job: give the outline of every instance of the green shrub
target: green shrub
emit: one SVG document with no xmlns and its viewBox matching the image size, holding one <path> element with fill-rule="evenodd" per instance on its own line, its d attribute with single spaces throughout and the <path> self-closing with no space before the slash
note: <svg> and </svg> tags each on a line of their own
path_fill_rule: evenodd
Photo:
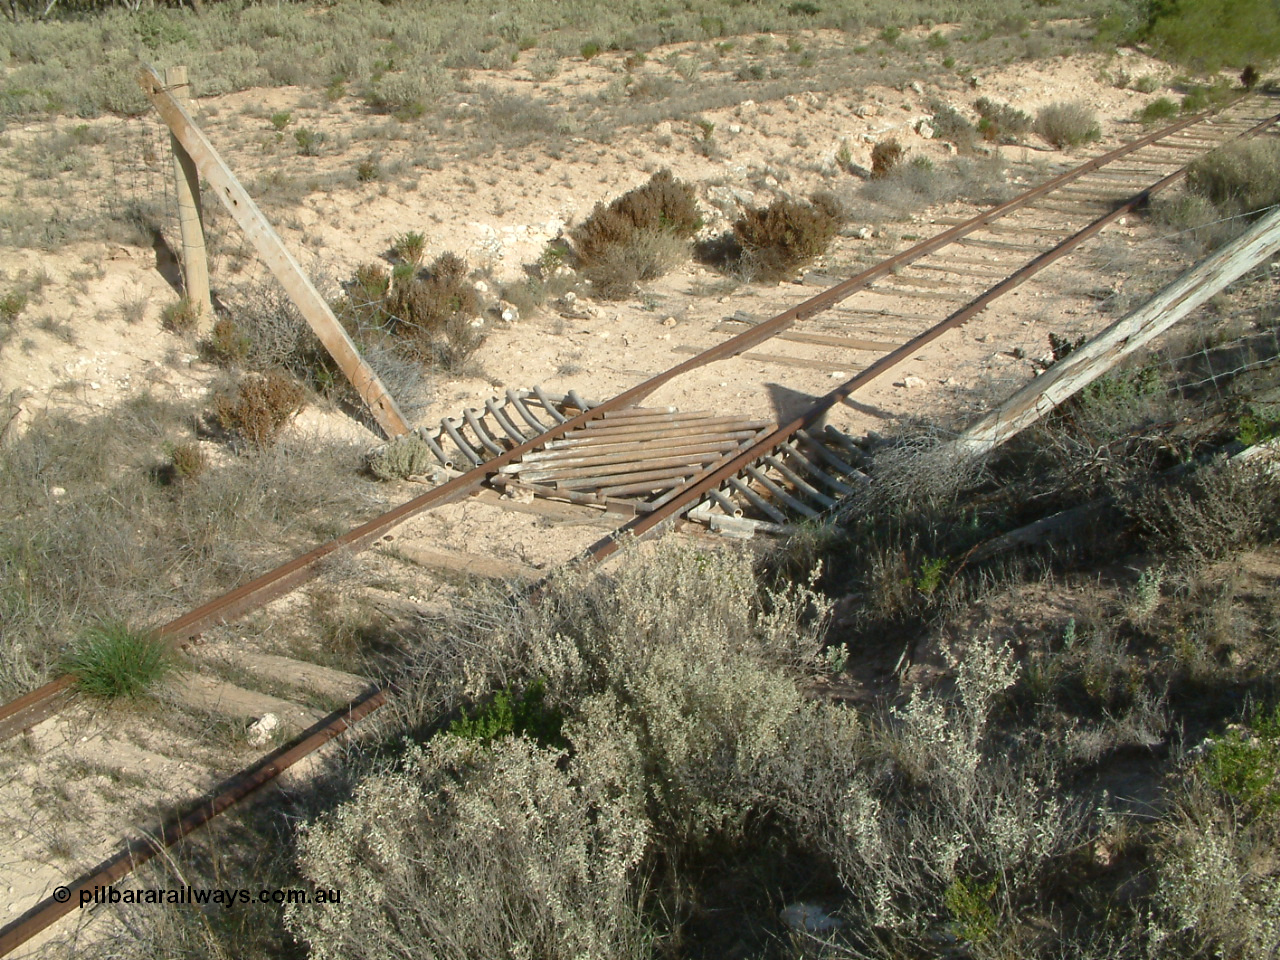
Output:
<svg viewBox="0 0 1280 960">
<path fill-rule="evenodd" d="M 270 117 L 270 121 L 274 129 L 279 132 L 284 130 L 292 121 L 292 115 L 288 112 L 276 112 Z"/>
<path fill-rule="evenodd" d="M 733 226 L 733 236 L 741 249 L 740 266 L 745 275 L 760 281 L 776 281 L 790 278 L 799 269 L 826 251 L 844 221 L 844 214 L 836 205 L 815 196 L 815 203 L 779 198 L 764 208 L 747 207 Z"/>
<path fill-rule="evenodd" d="M 415 267 L 419 266 L 425 253 L 426 243 L 426 238 L 423 233 L 415 231 L 409 231 L 397 236 L 392 243 L 392 250 L 401 262 L 409 264 Z M 357 273 L 357 282 L 364 284 L 365 280 Z"/>
<path fill-rule="evenodd" d="M 1162 56 L 1205 73 L 1214 73 L 1225 67 L 1243 68 L 1248 65 L 1271 63 L 1280 53 L 1280 9 L 1269 0 L 1161 0 L 1148 6 L 1145 24 L 1139 29 L 1139 36 L 1152 44 Z"/>
<path fill-rule="evenodd" d="M 219 392 L 214 399 L 214 416 L 220 426 L 256 448 L 270 447 L 275 443 L 284 427 L 305 405 L 306 396 L 301 386 L 289 376 L 278 370 L 272 370 L 263 375 L 254 374 L 244 377 L 233 392 Z"/>
<path fill-rule="evenodd" d="M 198 329 L 202 312 L 200 306 L 193 301 L 184 296 L 177 301 L 166 305 L 161 314 L 161 324 L 167 330 L 181 336 L 185 336 L 194 333 Z"/>
<path fill-rule="evenodd" d="M 525 736 L 544 746 L 566 747 L 566 743 L 561 734 L 564 718 L 562 711 L 545 705 L 546 686 L 544 678 L 535 678 L 517 698 L 509 687 L 496 692 L 491 700 L 473 716 L 469 716 L 464 708 L 461 717 L 450 724 L 448 734 L 465 739 L 488 743 L 502 737 Z"/>
<path fill-rule="evenodd" d="M 237 323 L 229 318 L 222 317 L 215 322 L 208 337 L 201 342 L 200 346 L 207 359 L 223 367 L 228 367 L 243 363 L 249 357 L 252 344 L 248 335 Z"/>
<path fill-rule="evenodd" d="M 1280 202 L 1280 143 L 1270 139 L 1251 139 L 1227 144 L 1193 161 L 1187 171 L 1186 186 L 1189 191 L 1212 202 L 1226 215 L 1259 212 Z"/>
<path fill-rule="evenodd" d="M 569 232 L 580 271 L 600 296 L 622 298 L 633 292 L 637 283 L 659 277 L 688 255 L 690 240 L 702 224 L 692 187 L 674 178 L 669 169 L 654 174 L 647 183 L 630 191 L 606 205 L 598 203 L 589 218 Z"/>
<path fill-rule="evenodd" d="M 957 876 L 947 888 L 944 895 L 944 902 L 953 922 L 956 936 L 970 944 L 980 946 L 990 940 L 995 930 L 996 915 L 990 904 L 997 890 L 997 883 L 993 881 L 987 884 L 982 884 Z"/>
<path fill-rule="evenodd" d="M 1280 705 L 1269 714 L 1256 709 L 1247 731 L 1234 730 L 1211 744 L 1205 757 L 1198 765 L 1198 771 L 1210 786 L 1223 792 L 1256 814 L 1265 815 L 1280 811 Z"/>
<path fill-rule="evenodd" d="M 1161 97 L 1146 104 L 1137 114 L 1137 119 L 1144 124 L 1150 125 L 1171 119 L 1179 115 L 1179 107 L 1177 103 L 1168 97 Z"/>
<path fill-rule="evenodd" d="M 304 127 L 295 130 L 294 137 L 300 155 L 311 157 L 319 156 L 321 149 L 328 137 L 322 132 L 317 132 Z"/>
<path fill-rule="evenodd" d="M 593 41 L 589 41 L 582 44 L 579 50 L 582 57 L 588 61 L 599 55 L 602 49 L 601 45 L 597 42 Z"/>
<path fill-rule="evenodd" d="M 1237 440 L 1246 447 L 1267 442 L 1280 436 L 1280 416 L 1269 416 L 1263 413 L 1249 412 L 1241 415 L 1237 435 Z"/>
<path fill-rule="evenodd" d="M 649 839 L 648 825 L 635 804 L 635 789 L 603 765 L 538 746 L 524 737 L 506 737 L 486 746 L 456 737 L 438 737 L 422 748 L 412 748 L 395 772 L 366 778 L 351 800 L 306 828 L 299 840 L 298 864 L 307 880 L 321 888 L 342 890 L 341 904 L 286 910 L 286 922 L 308 945 L 313 960 L 371 960 L 394 956 L 454 960 L 513 957 L 565 960 L 594 957 L 612 960 L 649 960 L 653 948 L 633 884 Z"/>
<path fill-rule="evenodd" d="M 86 631 L 64 660 L 64 669 L 75 676 L 78 687 L 90 695 L 105 699 L 136 699 L 148 693 L 175 665 L 171 647 L 167 642 L 151 633 L 134 629 L 120 621 L 108 621 Z"/>
<path fill-rule="evenodd" d="M 981 118 L 976 129 L 987 140 L 992 142 L 1009 143 L 1016 142 L 1032 129 L 1033 119 L 1026 113 L 1011 106 L 982 96 L 973 105 Z"/>
<path fill-rule="evenodd" d="M 1197 114 L 1204 110 L 1216 108 L 1225 104 L 1236 96 L 1236 91 L 1232 90 L 1229 82 L 1220 77 L 1207 86 L 1200 84 L 1190 87 L 1183 99 L 1183 114 Z"/>
<path fill-rule="evenodd" d="M 1095 112 L 1084 103 L 1074 102 L 1052 104 L 1041 109 L 1038 114 L 1034 126 L 1035 132 L 1056 148 L 1066 149 L 1101 139 L 1101 129 Z"/>
<path fill-rule="evenodd" d="M 28 298 L 26 294 L 14 291 L 0 297 L 0 321 L 10 325 L 15 323 L 26 308 L 28 303 Z"/>
</svg>

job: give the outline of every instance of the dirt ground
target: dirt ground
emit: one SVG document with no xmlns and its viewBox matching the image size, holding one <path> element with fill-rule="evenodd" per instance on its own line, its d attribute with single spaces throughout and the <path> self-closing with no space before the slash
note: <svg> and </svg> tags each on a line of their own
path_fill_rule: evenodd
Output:
<svg viewBox="0 0 1280 960">
<path fill-rule="evenodd" d="M 569 137 L 480 153 L 468 146 L 469 106 L 453 106 L 429 164 L 413 165 L 421 144 L 353 100 L 319 103 L 314 93 L 288 87 L 197 99 L 194 113 L 233 171 L 258 189 L 268 215 L 297 259 L 329 278 L 345 278 L 386 251 L 397 234 L 416 229 L 427 234 L 426 260 L 451 250 L 483 270 L 491 292 L 516 278 L 568 227 L 664 166 L 697 187 L 709 237 L 727 229 L 740 206 L 831 189 L 853 200 L 854 219 L 813 273 L 839 277 L 975 213 L 976 205 L 956 201 L 900 220 L 857 202 L 858 181 L 835 165 L 842 144 L 866 168 L 874 143 L 895 136 L 913 153 L 945 164 L 954 154 L 928 127 L 931 99 L 947 101 L 969 116 L 979 94 L 1030 112 L 1062 99 L 1083 101 L 1099 113 L 1104 138 L 1086 150 L 1099 153 L 1141 132 L 1131 115 L 1158 94 L 1119 88 L 1102 77 L 1114 56 L 1080 55 L 991 67 L 971 76 L 919 76 L 900 86 L 803 93 L 704 112 L 700 121 L 618 129 L 607 144 Z M 20 412 L 11 429 L 21 431 L 39 411 L 101 412 L 144 390 L 165 398 L 201 398 L 221 371 L 200 358 L 195 339 L 162 329 L 161 311 L 178 297 L 150 244 L 76 241 L 54 251 L 12 247 L 0 236 L 0 284 L 30 286 L 29 305 L 0 355 L 0 390 Z M 426 400 L 415 421 L 427 425 L 511 388 L 534 385 L 603 400 L 731 335 L 735 313 L 763 320 L 822 289 L 801 283 L 741 284 L 691 261 L 629 301 L 552 303 L 534 315 L 495 324 L 475 359 L 480 374 L 462 379 L 424 373 Z M 5 824 L 0 882 L 10 919 L 53 882 L 111 850 L 121 808 L 102 798 L 128 793 L 131 817 L 145 819 L 160 799 L 199 792 L 214 769 L 250 754 L 235 726 L 236 757 L 211 747 L 205 735 L 155 745 L 146 716 L 121 726 L 91 712 L 76 712 L 47 725 L 4 760 L 5 809 L 29 809 L 29 820 Z M 974 322 L 930 347 L 832 414 L 832 422 L 851 431 L 890 430 L 909 417 L 954 423 L 1029 379 L 1048 350 L 1049 331 L 1073 337 L 1110 322 L 1094 294 L 1101 261 L 1114 285 L 1128 279 L 1119 254 L 1105 252 L 1028 286 Z M 740 357 L 703 367 L 659 389 L 649 403 L 764 417 L 784 417 L 851 376 L 876 354 L 774 341 Z M 396 546 L 447 547 L 544 569 L 600 535 L 467 502 L 422 517 L 397 534 Z M 814 320 L 802 327 L 894 343 L 911 331 L 891 315 L 935 312 L 955 289 L 921 287 L 918 295 L 879 293 L 833 327 Z M 623 54 L 607 53 L 564 69 L 552 86 L 519 69 L 472 81 L 532 98 L 589 99 L 602 93 L 621 71 Z M 119 189 L 120 145 L 163 142 L 157 120 L 104 119 L 86 124 L 101 135 L 101 157 L 91 157 L 73 196 L 91 205 L 91 192 Z M 227 217 L 210 213 L 214 290 L 223 300 L 262 270 Z M 1032 141 L 1000 148 L 1012 193 L 1079 159 Z M 288 429 L 373 446 L 380 437 L 336 407 L 314 403 Z M 272 200 L 269 176 L 320 183 L 370 156 L 394 174 L 372 182 L 318 187 L 291 201 Z M 41 193 L 16 162 L 0 164 L 0 200 L 58 203 L 56 189 Z M 13 155 L 82 124 L 69 119 L 8 128 Z M 1029 254 L 987 252 L 964 292 L 975 294 Z M 82 767 L 77 779 L 49 783 L 34 761 L 56 742 L 65 745 L 65 768 Z M 1134 221 L 1118 228 L 1118 236 L 1144 246 L 1144 267 L 1179 253 L 1154 244 L 1150 227 Z M 298 155 L 289 131 L 302 126 L 327 135 L 329 146 L 315 157 Z M 1170 80 L 1167 66 L 1123 50 L 1125 71 Z M 450 588 L 435 581 L 433 598 L 414 588 L 386 596 L 424 607 L 448 598 Z M 165 190 L 168 156 L 146 157 L 146 182 Z M 651 58 L 647 70 L 670 73 L 675 47 Z M 833 34 L 810 37 L 811 43 L 854 46 L 851 38 Z M 47 799 L 46 814 L 5 793 Z M 268 118 L 288 112 L 293 126 L 279 134 Z M 368 563 L 396 566 L 390 547 Z M 714 124 L 715 149 L 708 149 L 706 124 Z"/>
<path fill-rule="evenodd" d="M 564 229 L 663 166 L 698 187 L 709 236 L 725 231 L 740 205 L 829 188 L 852 196 L 858 181 L 834 166 L 841 144 L 865 168 L 874 142 L 896 136 L 913 155 L 945 162 L 953 148 L 927 135 L 930 100 L 941 99 L 972 117 L 971 100 L 981 94 L 1030 112 L 1063 98 L 1084 101 L 1101 115 L 1104 148 L 1138 133 L 1130 115 L 1152 97 L 1102 80 L 1109 57 L 1089 55 L 1014 64 L 973 77 L 922 76 L 898 89 L 881 87 L 795 96 L 706 112 L 717 145 L 711 157 L 700 151 L 701 129 L 692 123 L 619 130 L 607 145 L 575 139 L 554 144 L 554 161 L 537 145 L 453 161 L 440 145 L 441 168 L 412 167 L 397 181 L 318 189 L 283 208 L 260 196 L 280 235 L 302 263 L 330 278 L 350 277 L 358 265 L 377 259 L 404 230 L 427 234 L 426 260 L 451 250 L 491 275 L 490 288 L 517 278 Z M 0 390 L 23 397 L 20 423 L 35 409 L 107 409 L 139 389 L 176 397 L 200 396 L 216 372 L 199 358 L 193 340 L 160 329 L 160 311 L 177 299 L 149 246 L 77 242 L 55 252 L 0 247 L 9 283 L 41 279 L 15 338 L 0 355 Z M 818 291 L 794 285 L 739 285 L 692 261 L 629 301 L 580 304 L 495 326 L 475 360 L 484 376 L 457 380 L 430 377 L 430 403 L 417 417 L 424 424 L 478 402 L 498 388 L 533 384 L 604 399 L 727 335 L 715 327 L 740 310 L 762 319 Z M 269 172 L 318 181 L 373 151 L 387 167 L 412 147 L 394 140 L 359 140 L 371 120 L 354 101 L 319 105 L 307 91 L 282 87 L 196 100 L 195 114 L 233 171 L 251 186 Z M 1024 330 L 997 323 L 1001 348 L 959 356 L 952 342 L 929 348 L 907 370 L 931 386 L 904 403 L 903 375 L 872 387 L 861 402 L 892 419 L 936 406 L 939 385 L 954 395 L 992 377 L 1029 374 L 1002 359 L 1017 347 L 1035 357 L 1046 352 L 1046 329 L 1073 329 L 1089 318 L 1070 318 L 1080 308 L 1026 302 L 1046 293 L 1021 294 Z M 766 385 L 786 375 L 785 388 L 807 396 L 823 393 L 869 359 L 770 347 L 767 352 L 825 361 L 825 371 L 732 360 L 704 368 L 665 388 L 654 402 L 755 414 L 775 413 L 777 392 Z M 936 217 L 970 215 L 965 203 L 900 222 L 865 219 L 884 213 L 855 204 L 855 218 L 815 273 L 835 273 L 857 259 L 877 257 L 937 231 Z M 229 218 L 210 210 L 215 296 L 261 271 Z M 1032 138 L 1028 146 L 1000 147 L 1014 189 L 1073 159 Z M 588 99 L 615 77 L 620 53 L 574 64 L 554 80 L 557 96 Z M 312 157 L 296 155 L 292 138 L 276 133 L 266 118 L 284 112 L 306 127 L 347 143 Z M 374 442 L 375 438 L 338 412 L 312 410 L 296 424 Z M 547 86 L 516 69 L 490 81 L 536 99 L 550 97 Z M 60 119 L 9 129 L 16 147 L 77 125 Z M 118 129 L 151 123 L 150 142 L 162 143 L 156 119 L 95 121 L 108 151 Z M 1125 50 L 1128 73 L 1166 77 L 1167 67 Z M 169 158 L 153 155 L 148 183 L 165 191 Z M 465 102 L 455 108 L 457 141 L 467 138 Z M 21 187 L 15 168 L 0 180 L 0 196 Z M 95 184 L 109 191 L 120 166 L 109 165 Z M 955 339 L 983 342 L 985 319 Z M 900 332 L 883 323 L 865 332 L 889 340 Z M 834 34 L 813 38 L 826 45 L 850 42 Z"/>
</svg>

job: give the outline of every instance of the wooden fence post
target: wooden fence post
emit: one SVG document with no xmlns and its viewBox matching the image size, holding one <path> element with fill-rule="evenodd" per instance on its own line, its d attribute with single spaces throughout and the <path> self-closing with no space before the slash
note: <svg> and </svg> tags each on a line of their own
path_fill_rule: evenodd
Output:
<svg viewBox="0 0 1280 960">
<path fill-rule="evenodd" d="M 409 428 L 396 403 L 374 371 L 369 367 L 331 310 L 255 203 L 190 116 L 152 69 L 143 66 L 139 74 L 139 82 L 169 128 L 236 222 L 253 244 L 262 258 L 367 406 L 387 436 L 392 438 L 407 433 Z"/>
<path fill-rule="evenodd" d="M 982 454 L 1000 445 L 1048 413 L 1230 284 L 1280 251 L 1280 208 L 1258 221 L 1249 231 L 1193 267 L 1142 305 L 1055 364 L 1008 399 L 997 409 L 978 420 L 949 445 L 957 454 L 967 456 Z"/>
<path fill-rule="evenodd" d="M 175 178 L 175 185 L 179 214 L 184 282 L 184 294 L 191 306 L 200 314 L 202 325 L 212 320 L 213 314 L 202 215 L 198 172 L 194 162 L 176 136 L 171 133 Z M 166 86 L 176 100 L 186 106 L 191 102 L 187 68 L 183 65 L 167 68 L 165 75 Z"/>
</svg>

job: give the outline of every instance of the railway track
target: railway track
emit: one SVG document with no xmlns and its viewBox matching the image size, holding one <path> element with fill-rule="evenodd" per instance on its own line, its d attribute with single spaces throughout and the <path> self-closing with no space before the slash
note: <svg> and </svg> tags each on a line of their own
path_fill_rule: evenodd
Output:
<svg viewBox="0 0 1280 960">
<path fill-rule="evenodd" d="M 868 481 L 859 441 L 822 424 L 827 412 L 934 341 L 968 322 L 1178 181 L 1190 159 L 1233 138 L 1265 134 L 1280 118 L 1268 98 L 1253 94 L 1217 114 L 1190 117 L 1089 160 L 969 219 L 935 222 L 942 230 L 765 320 L 738 313 L 718 328 L 737 333 L 601 403 L 532 390 L 511 392 L 414 435 L 434 460 L 440 482 L 429 491 L 157 628 L 157 634 L 180 646 L 218 625 L 234 621 L 312 580 L 336 554 L 364 551 L 416 516 L 481 493 L 507 508 L 621 517 L 621 522 L 577 555 L 576 562 L 598 562 L 616 551 L 626 535 L 642 536 L 683 517 L 723 533 L 786 532 L 799 520 L 817 515 Z M 9 953 L 77 907 L 77 891 L 114 882 L 274 778 L 383 704 L 390 692 L 369 686 L 245 769 L 117 851 L 68 886 L 69 898 L 45 897 L 0 930 L 0 957 Z M 784 423 L 713 411 L 682 412 L 670 406 L 641 406 L 660 388 L 694 369 L 739 356 L 771 361 L 751 351 L 770 340 L 838 356 L 841 367 L 857 372 Z M 65 675 L 0 708 L 0 741 L 33 728 L 67 706 L 75 679 Z M 437 554 L 435 563 L 466 570 L 466 560 Z M 1008 270 L 1012 252 L 1025 254 L 1016 269 Z"/>
</svg>

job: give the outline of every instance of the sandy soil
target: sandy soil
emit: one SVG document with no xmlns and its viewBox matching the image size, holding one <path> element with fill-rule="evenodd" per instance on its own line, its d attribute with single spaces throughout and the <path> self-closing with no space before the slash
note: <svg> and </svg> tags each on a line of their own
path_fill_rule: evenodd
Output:
<svg viewBox="0 0 1280 960">
<path fill-rule="evenodd" d="M 394 236 L 410 229 L 428 233 L 427 259 L 452 250 L 485 270 L 491 290 L 519 276 L 565 228 L 666 165 L 697 187 L 711 235 L 727 229 L 740 205 L 832 188 L 856 201 L 857 180 L 837 169 L 834 156 L 846 143 L 855 163 L 868 167 L 873 144 L 894 135 L 916 155 L 944 163 L 952 152 L 928 133 L 929 100 L 939 97 L 972 116 L 971 101 L 980 93 L 1029 111 L 1062 99 L 1083 100 L 1101 114 L 1104 136 L 1098 152 L 1140 132 L 1127 118 L 1153 96 L 1106 84 L 1102 56 L 1075 56 L 981 70 L 975 77 L 922 76 L 896 87 L 802 93 L 706 111 L 698 117 L 714 125 L 715 150 L 705 150 L 703 129 L 691 121 L 617 130 L 607 144 L 566 136 L 478 154 L 466 144 L 473 107 L 464 100 L 450 107 L 443 142 L 427 144 L 351 100 L 328 105 L 302 89 L 256 90 L 196 101 L 199 120 L 242 181 L 254 183 L 282 237 L 302 262 L 340 279 L 385 252 Z M 0 392 L 22 411 L 11 429 L 23 430 L 39 412 L 105 410 L 144 389 L 163 397 L 200 398 L 220 371 L 200 359 L 194 341 L 161 329 L 160 310 L 177 298 L 151 245 L 77 241 L 52 252 L 14 248 L 0 236 L 0 288 L 38 281 L 15 333 L 0 353 Z M 145 717 L 122 722 L 80 709 L 41 727 L 31 740 L 4 750 L 0 808 L 27 810 L 28 821 L 6 824 L 0 882 L 10 917 L 71 872 L 111 850 L 121 822 L 142 822 L 160 799 L 193 795 L 254 752 L 165 734 L 159 747 Z M 504 389 L 534 385 L 605 399 L 741 329 L 736 313 L 763 320 L 821 289 L 796 283 L 741 286 L 691 262 L 628 301 L 561 303 L 513 323 L 496 323 L 476 359 L 484 375 L 456 380 L 433 374 L 419 423 L 433 423 Z M 986 405 L 1033 375 L 1051 330 L 1073 337 L 1108 322 L 1092 294 L 1100 281 L 1097 258 L 1028 286 L 959 332 L 931 346 L 832 414 L 833 422 L 852 431 L 886 430 L 913 416 L 947 422 Z M 656 391 L 650 403 L 757 416 L 786 416 L 852 375 L 877 354 L 775 340 L 742 357 L 704 367 Z M 419 518 L 396 533 L 397 542 L 470 552 L 546 570 L 591 543 L 602 531 L 468 501 Z M 974 252 L 963 287 L 921 270 L 906 270 L 878 292 L 803 326 L 805 330 L 895 343 L 922 325 L 909 317 L 942 316 L 1031 254 L 990 248 Z M 840 276 L 974 213 L 974 206 L 953 202 L 903 221 L 857 205 L 853 222 L 813 273 Z M 358 559 L 357 581 L 384 583 L 380 602 L 399 616 L 411 616 L 448 601 L 456 585 L 447 577 L 424 574 L 388 547 Z M 518 69 L 471 82 L 541 100 L 599 96 L 622 72 L 621 53 L 569 65 L 551 84 Z M 230 303 L 238 285 L 261 272 L 227 217 L 210 212 L 215 292 Z M 371 156 L 390 173 L 382 181 L 316 188 L 295 201 L 271 203 L 270 172 L 291 181 L 324 180 Z M 1015 190 L 1078 158 L 1034 145 L 1001 148 Z M 370 446 L 380 438 L 336 409 L 315 404 L 290 429 L 340 435 Z M 330 139 L 319 157 L 303 157 L 267 119 L 282 110 Z M 107 149 L 137 139 L 163 143 L 154 119 L 142 121 L 95 120 Z M 228 681 L 218 660 L 241 634 L 215 631 L 199 656 L 212 672 L 196 685 Z M 8 130 L 16 150 L 76 124 L 59 119 Z M 79 191 L 110 190 L 118 160 L 103 160 Z M 1130 52 L 1123 63 L 1130 74 L 1168 76 L 1166 67 Z M 0 197 L 12 201 L 24 175 L 11 163 L 0 178 Z M 167 158 L 151 156 L 144 181 L 164 191 Z M 1136 221 L 1119 228 L 1133 242 L 1150 242 L 1149 228 Z M 218 697 L 205 691 L 199 706 L 227 723 Z M 308 601 L 294 596 L 263 615 L 271 620 Z M 266 654 L 295 655 L 259 636 L 253 645 Z M 59 764 L 43 772 L 35 758 L 56 748 Z M 644 69 L 670 77 L 672 68 L 653 55 Z M 853 45 L 846 37 L 823 35 L 810 42 Z M 111 801 L 111 784 L 126 785 L 127 800 Z M 431 160 L 415 167 L 413 157 L 429 147 Z M 422 489 L 405 484 L 405 500 Z M 1123 270 L 1105 282 L 1124 284 Z"/>
</svg>

